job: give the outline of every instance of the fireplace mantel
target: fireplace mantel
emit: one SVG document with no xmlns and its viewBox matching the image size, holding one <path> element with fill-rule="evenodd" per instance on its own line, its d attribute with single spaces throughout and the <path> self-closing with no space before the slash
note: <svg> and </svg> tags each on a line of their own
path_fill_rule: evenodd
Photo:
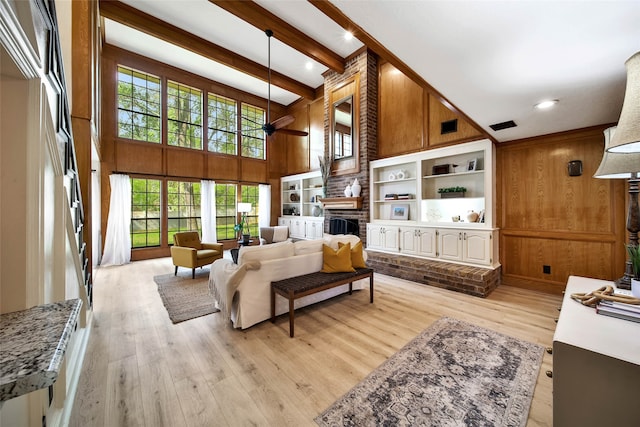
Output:
<svg viewBox="0 0 640 427">
<path fill-rule="evenodd" d="M 319 198 L 318 200 L 322 205 L 324 209 L 361 209 L 362 207 L 363 197 L 340 197 L 338 198 Z"/>
</svg>

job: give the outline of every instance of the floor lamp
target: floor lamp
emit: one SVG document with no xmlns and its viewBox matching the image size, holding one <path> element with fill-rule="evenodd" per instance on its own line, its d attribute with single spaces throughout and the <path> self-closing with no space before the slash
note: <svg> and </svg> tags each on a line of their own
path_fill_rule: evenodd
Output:
<svg viewBox="0 0 640 427">
<path fill-rule="evenodd" d="M 629 186 L 629 209 L 627 215 L 628 244 L 638 246 L 638 233 L 640 230 L 640 211 L 638 202 L 638 198 L 640 177 L 640 152 L 636 153 L 615 153 L 608 150 L 617 128 L 612 126 L 604 131 L 605 141 L 605 151 L 600 165 L 594 176 L 597 178 L 620 179 L 627 179 Z M 616 286 L 621 289 L 630 289 L 633 272 L 631 262 L 627 259 L 624 276 L 616 280 Z"/>
</svg>

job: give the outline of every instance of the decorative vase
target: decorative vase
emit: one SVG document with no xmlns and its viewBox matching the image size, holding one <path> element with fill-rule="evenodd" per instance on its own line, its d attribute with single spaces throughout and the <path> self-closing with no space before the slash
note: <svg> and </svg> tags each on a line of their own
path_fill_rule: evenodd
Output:
<svg viewBox="0 0 640 427">
<path fill-rule="evenodd" d="M 352 196 L 355 197 L 359 197 L 361 192 L 361 186 L 359 183 L 357 178 L 356 178 L 351 186 Z"/>
<path fill-rule="evenodd" d="M 640 279 L 631 279 L 631 292 L 634 297 L 639 298 L 640 298 Z"/>
<path fill-rule="evenodd" d="M 345 197 L 351 197 L 352 195 L 352 190 L 351 185 L 348 184 L 345 189 L 344 191 Z"/>
<path fill-rule="evenodd" d="M 472 210 L 467 214 L 467 220 L 468 222 L 473 223 L 477 221 L 479 216 L 480 215 Z"/>
</svg>

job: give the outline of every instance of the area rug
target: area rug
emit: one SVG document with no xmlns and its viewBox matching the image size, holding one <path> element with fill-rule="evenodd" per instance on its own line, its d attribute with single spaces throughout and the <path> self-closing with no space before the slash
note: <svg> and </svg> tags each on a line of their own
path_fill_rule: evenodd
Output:
<svg viewBox="0 0 640 427">
<path fill-rule="evenodd" d="M 451 318 L 441 318 L 396 353 L 314 420 L 321 426 L 525 426 L 543 354 L 543 347 Z"/>
<path fill-rule="evenodd" d="M 214 313 L 219 311 L 214 304 L 214 299 L 209 290 L 208 283 L 209 269 L 196 270 L 196 279 L 191 279 L 191 270 L 186 274 L 179 273 L 177 277 L 171 274 L 155 276 L 154 280 L 158 287 L 158 291 L 171 321 L 175 324 L 187 320 Z"/>
</svg>

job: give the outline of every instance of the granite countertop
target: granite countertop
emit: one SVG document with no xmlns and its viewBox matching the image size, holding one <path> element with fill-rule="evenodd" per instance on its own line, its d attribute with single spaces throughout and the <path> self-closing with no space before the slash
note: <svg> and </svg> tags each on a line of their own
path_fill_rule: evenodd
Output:
<svg viewBox="0 0 640 427">
<path fill-rule="evenodd" d="M 48 387 L 56 381 L 61 367 L 68 341 L 75 328 L 82 303 L 81 299 L 71 299 L 65 301 L 37 306 L 24 310 L 0 315 L 0 402 L 40 389 Z"/>
</svg>

